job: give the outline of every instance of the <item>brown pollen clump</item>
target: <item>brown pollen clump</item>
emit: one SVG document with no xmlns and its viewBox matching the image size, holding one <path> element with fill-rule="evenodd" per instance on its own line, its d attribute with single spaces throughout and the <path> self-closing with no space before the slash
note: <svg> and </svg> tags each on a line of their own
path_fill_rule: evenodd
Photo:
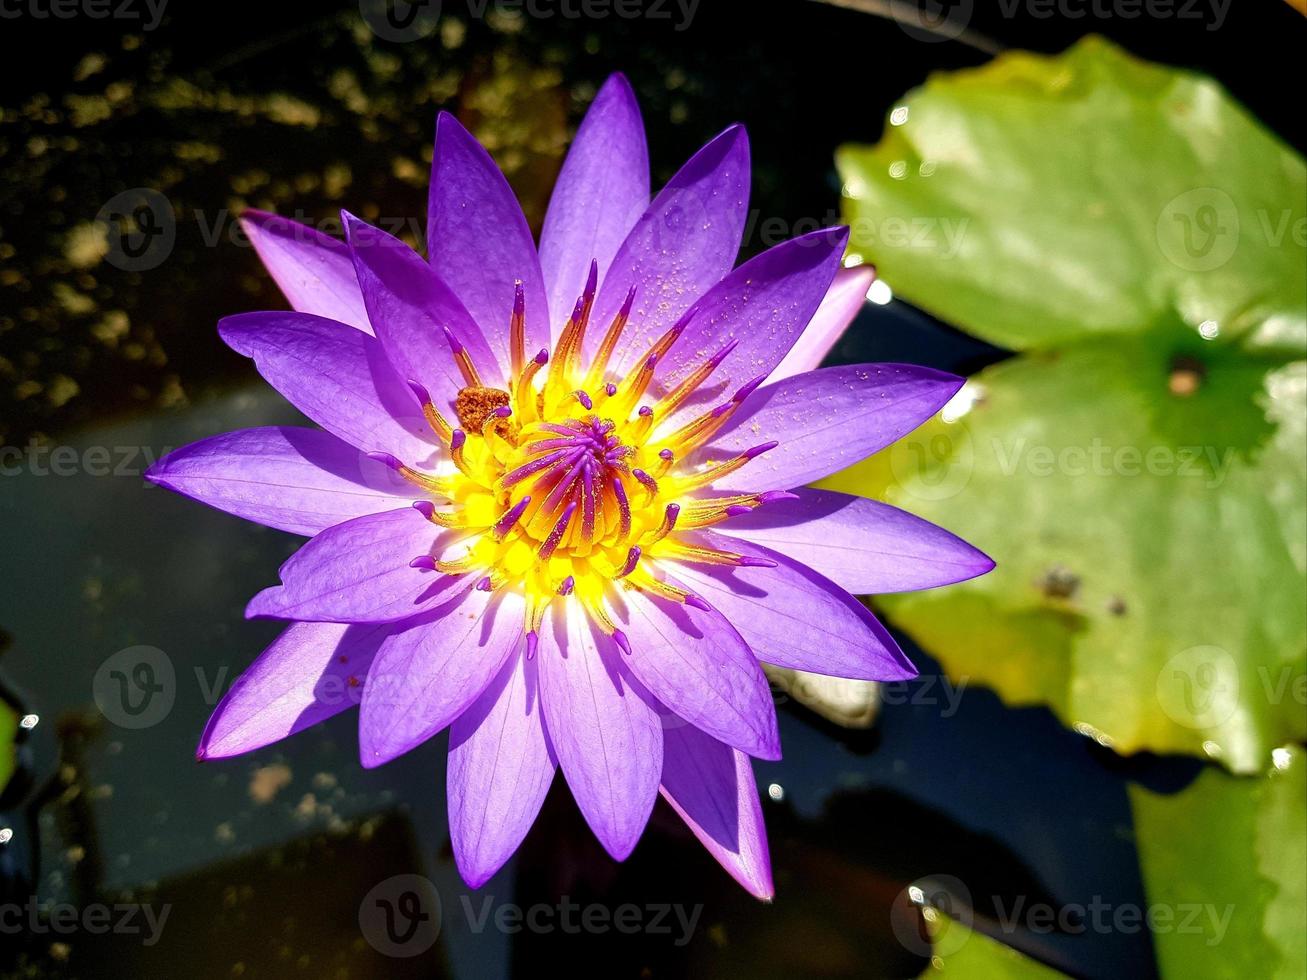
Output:
<svg viewBox="0 0 1307 980">
<path fill-rule="evenodd" d="M 455 411 L 461 427 L 468 432 L 480 434 L 486 423 L 498 408 L 509 406 L 511 401 L 509 393 L 503 390 L 479 386 L 469 386 L 461 389 L 456 396 Z"/>
</svg>

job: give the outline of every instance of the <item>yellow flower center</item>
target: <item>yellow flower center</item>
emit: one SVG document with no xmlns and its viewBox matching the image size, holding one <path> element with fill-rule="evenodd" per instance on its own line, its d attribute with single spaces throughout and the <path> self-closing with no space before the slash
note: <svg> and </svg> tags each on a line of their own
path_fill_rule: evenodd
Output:
<svg viewBox="0 0 1307 980">
<path fill-rule="evenodd" d="M 690 470 L 678 464 L 722 427 L 757 381 L 745 386 L 733 399 L 670 432 L 658 427 L 706 379 L 729 351 L 730 345 L 675 387 L 645 404 L 658 361 L 681 335 L 679 326 L 668 331 L 623 380 L 611 379 L 608 365 L 631 310 L 632 292 L 588 365 L 582 368 L 582 344 L 594 296 L 594 269 L 590 281 L 554 349 L 526 359 L 521 289 L 510 328 L 511 391 L 485 386 L 465 349 L 451 336 L 451 349 L 466 382 L 454 405 L 459 427 L 452 427 L 419 388 L 425 415 L 454 462 L 451 471 L 434 477 L 400 465 L 401 472 L 436 498 L 417 505 L 434 524 L 455 531 L 442 557 L 418 558 L 415 564 L 448 574 L 477 576 L 477 587 L 487 591 L 511 589 L 527 598 L 527 632 L 536 634 L 546 606 L 559 597 L 575 596 L 604 630 L 626 645 L 610 614 L 606 598 L 612 588 L 641 589 L 672 600 L 703 606 L 702 600 L 662 581 L 654 571 L 659 558 L 741 565 L 751 563 L 746 557 L 692 546 L 675 532 L 708 526 L 764 503 L 770 494 L 695 497 L 694 492 L 731 473 L 772 443 L 724 461 L 707 461 Z"/>
</svg>

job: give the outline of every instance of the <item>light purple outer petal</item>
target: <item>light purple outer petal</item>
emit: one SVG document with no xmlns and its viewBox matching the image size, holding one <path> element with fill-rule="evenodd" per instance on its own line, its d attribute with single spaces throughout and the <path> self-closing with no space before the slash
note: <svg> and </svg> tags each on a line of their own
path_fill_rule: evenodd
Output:
<svg viewBox="0 0 1307 980">
<path fill-rule="evenodd" d="M 778 440 L 780 445 L 757 458 L 729 477 L 730 488 L 742 491 L 792 488 L 813 482 L 864 459 L 912 431 L 936 413 L 962 385 L 964 379 L 937 370 L 911 365 L 884 363 L 823 368 L 767 385 L 748 398 L 741 410 L 699 454 L 700 458 L 726 459 L 762 443 Z"/>
<path fill-rule="evenodd" d="M 772 760 L 780 758 L 780 746 L 775 709 L 769 684 L 750 649 L 728 620 L 715 610 L 700 610 L 637 592 L 628 592 L 616 601 L 615 617 L 629 639 L 633 653 L 625 663 L 650 693 L 674 712 L 721 741 L 757 757 Z"/>
<path fill-rule="evenodd" d="M 405 381 L 416 380 L 428 388 L 438 408 L 447 412 L 464 383 L 442 328 L 447 328 L 466 349 L 487 384 L 503 386 L 508 361 L 501 362 L 482 330 L 447 284 L 405 243 L 345 212 L 343 218 L 364 299 L 379 338 L 395 371 Z"/>
<path fill-rule="evenodd" d="M 566 779 L 582 813 L 605 849 L 615 860 L 624 860 L 634 847 L 650 816 L 661 776 L 663 752 L 663 730 L 656 704 L 625 667 L 611 640 L 599 640 L 579 605 L 553 603 L 539 643 L 540 687 L 547 731 Z"/>
<path fill-rule="evenodd" d="M 353 518 L 395 508 L 412 499 L 414 488 L 387 467 L 372 460 L 327 432 L 297 427 L 268 427 L 235 431 L 204 439 L 174 451 L 153 464 L 145 475 L 146 479 L 233 515 L 285 531 L 310 536 Z"/>
<path fill-rule="evenodd" d="M 434 600 L 452 593 L 457 579 L 408 565 L 412 558 L 431 553 L 441 532 L 411 506 L 363 517 L 325 529 L 300 548 L 279 570 L 282 586 L 262 590 L 247 604 L 246 617 L 256 617 L 335 622 L 390 622 L 416 615 Z"/>
<path fill-rule="evenodd" d="M 552 783 L 557 764 L 542 721 L 537 663 L 520 655 L 512 656 L 491 685 L 453 723 L 450 730 L 447 781 L 449 825 L 455 861 L 465 882 L 472 888 L 480 887 L 509 859 L 531 827 Z"/>
<path fill-rule="evenodd" d="M 709 288 L 730 271 L 738 254 L 747 215 L 750 174 L 748 139 L 742 127 L 733 125 L 696 153 L 655 197 L 647 211 L 640 217 L 615 256 L 597 298 L 587 338 L 587 353 L 593 353 L 633 285 L 637 289 L 631 316 L 611 365 L 615 374 L 624 374 L 670 326 Z"/>
<path fill-rule="evenodd" d="M 384 450 L 412 463 L 432 467 L 437 461 L 437 443 L 415 400 L 391 366 L 379 341 L 339 322 L 307 314 L 288 312 L 258 312 L 226 317 L 218 323 L 219 336 L 234 350 L 253 359 L 262 376 L 300 411 L 332 433 L 365 452 Z"/>
<path fill-rule="evenodd" d="M 524 600 L 511 593 L 491 594 L 474 589 L 471 580 L 449 580 L 459 583 L 446 591 L 439 606 L 412 621 L 386 639 L 377 655 L 364 692 L 360 718 L 360 755 L 363 766 L 370 768 L 387 762 L 440 732 L 473 703 L 497 675 L 523 636 Z"/>
<path fill-rule="evenodd" d="M 629 82 L 621 73 L 612 75 L 598 93 L 577 132 L 555 186 L 541 232 L 539 256 L 550 304 L 550 324 L 555 338 L 566 322 L 585 284 L 591 261 L 596 260 L 601 281 L 620 245 L 648 205 L 650 190 L 648 151 L 639 108 Z"/>
<path fill-rule="evenodd" d="M 722 535 L 753 541 L 811 567 L 853 594 L 876 594 L 926 589 L 955 583 L 986 573 L 994 567 L 994 561 L 965 541 L 942 528 L 888 504 L 832 491 L 804 488 L 795 491 L 799 499 L 775 501 L 748 514 L 734 518 L 716 528 Z"/>
<path fill-rule="evenodd" d="M 722 402 L 734 392 L 727 390 L 771 373 L 801 334 L 823 299 L 837 270 L 849 234 L 846 228 L 820 230 L 777 245 L 739 266 L 709 290 L 683 317 L 684 332 L 664 357 L 657 374 L 659 383 L 669 389 L 733 340 L 737 344 L 703 389 L 671 416 L 658 420 L 661 429 L 668 433 L 704 411 L 709 401 Z M 720 378 L 729 375 L 729 383 Z"/>
<path fill-rule="evenodd" d="M 875 269 L 869 265 L 840 270 L 836 274 L 827 294 L 798 341 L 773 372 L 772 379 L 777 380 L 816 369 L 827 355 L 865 304 L 867 293 L 875 279 Z"/>
<path fill-rule="evenodd" d="M 293 308 L 298 311 L 334 319 L 368 333 L 372 333 L 348 250 L 344 243 L 304 224 L 259 210 L 246 210 L 239 221 L 263 263 Z"/>
<path fill-rule="evenodd" d="M 661 793 L 712 855 L 751 894 L 767 901 L 774 896 L 770 859 L 763 816 L 751 763 L 746 755 L 687 724 L 666 728 Z"/>
<path fill-rule="evenodd" d="M 525 294 L 527 357 L 549 343 L 548 302 L 534 242 L 524 215 L 506 179 L 488 153 L 452 115 L 442 112 L 438 118 L 428 206 L 427 242 L 428 260 L 439 277 L 453 289 L 491 344 L 503 366 L 509 365 L 509 323 L 513 308 L 516 280 L 522 280 Z"/>
<path fill-rule="evenodd" d="M 206 759 L 229 757 L 261 748 L 318 723 L 360 703 L 364 681 L 380 643 L 394 627 L 387 625 L 351 625 L 327 623 L 295 623 L 288 627 L 231 686 L 211 716 L 200 741 L 197 758 Z"/>
<path fill-rule="evenodd" d="M 890 635 L 863 604 L 814 570 L 762 546 L 701 530 L 694 535 L 707 547 L 777 561 L 777 568 L 742 568 L 676 563 L 676 574 L 730 620 L 761 661 L 779 666 L 846 678 L 889 681 L 915 677 L 918 673 Z"/>
</svg>

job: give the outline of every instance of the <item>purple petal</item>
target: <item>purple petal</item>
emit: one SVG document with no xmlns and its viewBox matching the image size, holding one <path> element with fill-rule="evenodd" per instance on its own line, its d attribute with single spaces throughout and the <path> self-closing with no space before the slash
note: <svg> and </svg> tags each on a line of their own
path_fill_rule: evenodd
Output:
<svg viewBox="0 0 1307 980">
<path fill-rule="evenodd" d="M 222 340 L 239 353 L 252 358 L 263 377 L 304 414 L 350 444 L 366 452 L 384 449 L 418 465 L 432 465 L 437 442 L 415 401 L 389 363 L 379 341 L 341 323 L 308 314 L 263 312 L 226 317 L 218 323 Z"/>
<path fill-rule="evenodd" d="M 617 860 L 624 860 L 634 847 L 650 815 L 661 776 L 663 744 L 662 722 L 653 701 L 611 650 L 611 642 L 597 638 L 583 611 L 573 602 L 553 606 L 539 645 L 540 687 L 547 731 L 566 779 L 582 813 L 606 850 Z"/>
<path fill-rule="evenodd" d="M 666 727 L 661 793 L 713 856 L 745 889 L 758 898 L 770 900 L 774 895 L 767 837 L 756 784 L 749 757 L 689 725 Z"/>
<path fill-rule="evenodd" d="M 875 269 L 869 265 L 838 270 L 824 299 L 799 339 L 772 374 L 772 380 L 778 380 L 816 369 L 866 303 L 867 293 L 875 279 Z"/>
<path fill-rule="evenodd" d="M 659 382 L 670 388 L 732 340 L 737 344 L 722 364 L 736 384 L 770 374 L 801 335 L 829 288 L 849 236 L 846 228 L 820 230 L 777 245 L 736 268 L 698 300 L 682 320 L 684 332 L 659 364 Z M 670 431 L 704 410 L 702 399 L 696 399 L 660 423 Z"/>
<path fill-rule="evenodd" d="M 295 623 L 288 627 L 231 686 L 211 716 L 203 734 L 197 754 L 199 759 L 225 758 L 258 749 L 318 723 L 358 704 L 366 677 L 380 643 L 394 627 L 387 625 L 351 625 L 327 623 Z"/>
<path fill-rule="evenodd" d="M 300 548 L 279 570 L 282 586 L 265 589 L 248 603 L 246 617 L 256 617 L 335 622 L 389 622 L 416 615 L 433 601 L 453 592 L 458 579 L 409 566 L 415 556 L 430 553 L 440 531 L 411 506 L 355 519 L 324 530 Z"/>
<path fill-rule="evenodd" d="M 585 284 L 592 259 L 597 262 L 601 282 L 617 250 L 649 203 L 649 164 L 644 129 L 636 99 L 625 76 L 614 73 L 601 88 L 579 128 L 555 185 L 540 237 L 540 261 L 550 302 L 550 322 L 555 334 L 561 330 Z"/>
<path fill-rule="evenodd" d="M 641 216 L 615 255 L 595 304 L 592 321 L 599 328 L 588 333 L 587 352 L 593 352 L 610 322 L 621 308 L 632 286 L 636 291 L 633 312 L 612 366 L 619 373 L 625 373 L 664 331 L 671 327 L 699 297 L 731 270 L 740 247 L 747 211 L 750 178 L 748 141 L 743 127 L 733 125 L 696 153 L 655 197 L 647 211 Z"/>
<path fill-rule="evenodd" d="M 306 225 L 264 211 L 246 210 L 239 221 L 263 263 L 295 311 L 326 317 L 372 333 L 349 252 L 344 243 Z"/>
<path fill-rule="evenodd" d="M 780 759 L 780 745 L 774 704 L 769 683 L 744 640 L 720 612 L 693 608 L 637 592 L 625 593 L 615 614 L 628 638 L 633 654 L 624 662 L 652 695 L 681 717 L 725 743 L 757 757 L 767 759 Z"/>
<path fill-rule="evenodd" d="M 825 368 L 788 378 L 758 389 L 700 455 L 704 458 L 724 459 L 771 439 L 781 443 L 730 476 L 730 488 L 742 491 L 788 489 L 810 483 L 854 464 L 896 441 L 933 416 L 963 384 L 963 378 L 928 368 L 901 364 L 867 364 Z"/>
<path fill-rule="evenodd" d="M 407 244 L 345 212 L 343 218 L 364 299 L 380 340 L 398 376 L 424 384 L 438 407 L 445 412 L 465 384 L 443 330 L 447 328 L 465 348 L 487 384 L 503 385 L 508 362 L 498 358 L 483 332 L 446 283 Z"/>
<path fill-rule="evenodd" d="M 516 281 L 522 280 L 525 293 L 527 356 L 549 343 L 548 303 L 536 250 L 529 226 L 508 183 L 488 153 L 452 115 L 442 112 L 438 118 L 429 197 L 427 233 L 428 260 L 435 271 L 455 292 L 491 344 L 502 365 L 509 365 L 509 322 L 513 307 Z"/>
<path fill-rule="evenodd" d="M 553 780 L 557 763 L 543 725 L 538 685 L 537 662 L 518 655 L 510 659 L 494 682 L 454 721 L 450 730 L 447 781 L 449 823 L 455 861 L 465 882 L 474 889 L 484 884 L 513 854 L 532 825 Z"/>
<path fill-rule="evenodd" d="M 329 433 L 297 427 L 269 427 L 236 431 L 204 439 L 174 451 L 156 462 L 145 474 L 146 479 L 238 517 L 289 532 L 312 536 L 330 527 L 361 516 L 393 509 L 412 499 L 414 488 L 389 468 L 370 459 Z"/>
<path fill-rule="evenodd" d="M 408 623 L 382 643 L 365 689 L 360 718 L 360 753 L 363 766 L 370 768 L 386 763 L 440 732 L 473 703 L 497 675 L 522 638 L 525 605 L 521 598 L 511 593 L 491 594 L 474 589 L 472 581 L 464 581 L 446 591 L 439 606 Z"/>
<path fill-rule="evenodd" d="M 718 527 L 722 534 L 762 544 L 820 572 L 842 588 L 854 594 L 877 594 L 933 588 L 976 577 L 994 568 L 994 562 L 976 548 L 942 528 L 889 505 L 872 500 L 831 491 L 803 488 L 794 491 L 799 499 L 777 500 Z"/>
<path fill-rule="evenodd" d="M 714 566 L 677 563 L 676 574 L 728 618 L 761 661 L 779 666 L 846 678 L 887 681 L 916 677 L 917 672 L 890 635 L 863 604 L 814 570 L 760 545 L 707 532 L 694 532 L 705 546 L 777 562 L 776 568 Z"/>
</svg>

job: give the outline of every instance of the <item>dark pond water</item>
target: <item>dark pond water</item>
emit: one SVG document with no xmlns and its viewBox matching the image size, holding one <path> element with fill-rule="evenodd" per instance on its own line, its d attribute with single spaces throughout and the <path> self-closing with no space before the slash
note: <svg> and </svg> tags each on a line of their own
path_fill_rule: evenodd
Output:
<svg viewBox="0 0 1307 980">
<path fill-rule="evenodd" d="M 453 108 L 490 141 L 536 221 L 584 96 L 614 68 L 628 71 L 644 103 L 657 177 L 664 178 L 704 139 L 735 118 L 749 125 L 757 165 L 750 251 L 769 245 L 767 229 L 827 218 L 839 195 L 830 155 L 840 141 L 876 139 L 884 110 L 932 69 L 980 63 L 987 55 L 959 43 L 925 43 L 876 18 L 812 3 L 704 3 L 690 23 L 470 18 L 447 2 L 440 30 L 428 43 L 376 44 L 352 6 L 230 5 L 170 11 L 155 31 L 124 21 L 25 19 L 1 21 L 0 240 L 0 441 L 9 446 L 71 446 L 70 476 L 27 465 L 0 480 L 0 625 L 9 646 L 0 662 L 8 698 L 39 718 L 22 743 L 20 774 L 1 800 L 0 886 L 6 903 L 140 904 L 169 913 L 158 935 L 140 912 L 135 934 L 35 920 L 3 933 L 1 967 L 36 977 L 505 977 L 559 970 L 613 977 L 863 977 L 916 975 L 931 963 L 904 889 L 927 877 L 979 928 L 1076 976 L 1151 976 L 1153 957 L 1148 934 L 1004 933 L 999 917 L 1016 902 L 1144 904 L 1125 793 L 1128 780 L 1179 788 L 1196 770 L 1183 760 L 1119 759 L 1035 709 L 1009 710 L 985 690 L 951 685 L 905 640 L 923 678 L 887 691 L 872 730 L 843 730 L 782 696 L 783 762 L 755 766 L 764 794 L 779 898 L 763 906 L 739 891 L 661 805 L 633 858 L 619 867 L 602 855 L 559 780 L 517 859 L 475 894 L 455 874 L 444 815 L 444 736 L 377 771 L 357 765 L 353 713 L 240 760 L 197 765 L 193 748 L 217 695 L 277 632 L 276 624 L 244 621 L 241 610 L 298 542 L 147 487 L 138 477 L 149 457 L 216 431 L 297 419 L 215 335 L 220 315 L 282 305 L 249 248 L 228 234 L 239 206 L 256 205 L 328 220 L 342 204 L 371 218 L 421 214 L 434 108 Z M 1233 10 L 1220 33 L 1180 23 L 1117 32 L 1138 53 L 1209 69 L 1298 146 L 1302 127 L 1274 97 L 1298 82 L 1287 51 L 1276 54 L 1278 11 Z M 864 310 L 834 360 L 906 360 L 965 372 L 1003 356 L 898 303 Z M 79 231 L 116 192 L 129 187 L 160 188 L 177 214 L 176 245 L 156 268 L 126 272 L 98 261 Z M 360 924 L 359 905 L 374 886 L 404 873 L 429 877 L 439 895 L 439 936 L 421 956 L 390 958 Z M 115 653 L 154 647 L 173 672 L 161 699 L 136 720 L 96 710 L 92 686 Z M 1085 29 L 1076 23 L 997 19 L 978 11 L 974 26 L 1005 42 L 1056 50 Z M 565 928 L 562 913 L 607 915 L 628 902 L 639 908 L 636 934 Z M 497 928 L 501 908 L 549 908 L 554 929 Z"/>
</svg>

